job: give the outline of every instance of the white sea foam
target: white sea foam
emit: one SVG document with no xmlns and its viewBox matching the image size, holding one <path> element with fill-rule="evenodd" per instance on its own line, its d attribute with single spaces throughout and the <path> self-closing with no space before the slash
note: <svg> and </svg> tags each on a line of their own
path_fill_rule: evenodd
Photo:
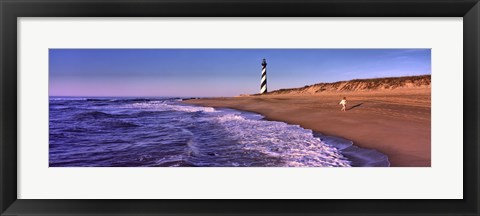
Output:
<svg viewBox="0 0 480 216">
<path fill-rule="evenodd" d="M 185 105 L 178 105 L 169 103 L 165 101 L 150 101 L 146 102 L 140 102 L 122 106 L 125 108 L 133 108 L 146 110 L 153 111 L 170 111 L 189 112 L 213 112 L 217 111 L 214 108 L 210 107 L 201 107 Z"/>
<path fill-rule="evenodd" d="M 282 158 L 285 162 L 284 166 L 299 167 L 321 166 L 325 167 L 336 166 L 342 166 L 346 167 L 350 166 L 350 162 L 342 155 L 339 150 L 323 142 L 318 138 L 313 136 L 312 131 L 301 127 L 297 125 L 290 125 L 282 122 L 272 121 L 260 120 L 256 114 L 248 116 L 243 113 L 231 111 L 224 111 L 220 113 L 216 113 L 214 120 L 228 129 L 229 136 L 239 141 L 243 149 L 258 151 L 269 156 Z"/>
</svg>

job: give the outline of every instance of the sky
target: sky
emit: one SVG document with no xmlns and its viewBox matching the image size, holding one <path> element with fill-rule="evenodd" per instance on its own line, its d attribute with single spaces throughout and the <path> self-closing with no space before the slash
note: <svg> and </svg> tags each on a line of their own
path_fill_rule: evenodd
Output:
<svg viewBox="0 0 480 216">
<path fill-rule="evenodd" d="M 324 82 L 332 82 L 363 78 L 393 77 L 431 74 L 431 49 L 426 49 L 49 49 L 49 96 L 112 96 L 187 97 L 202 97 L 233 96 L 258 93 L 260 89 L 261 69 L 261 62 L 264 57 L 267 62 L 267 85 L 269 91 L 286 88 L 292 88 Z"/>
</svg>

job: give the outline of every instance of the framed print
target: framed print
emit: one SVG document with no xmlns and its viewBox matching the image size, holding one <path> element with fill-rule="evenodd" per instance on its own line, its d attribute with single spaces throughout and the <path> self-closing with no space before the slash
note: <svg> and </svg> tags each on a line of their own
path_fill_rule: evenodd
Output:
<svg viewBox="0 0 480 216">
<path fill-rule="evenodd" d="M 1 215 L 96 215 L 101 214 L 124 215 L 208 214 L 283 215 L 313 214 L 318 215 L 439 215 L 478 215 L 478 75 L 479 1 L 305 1 L 301 2 L 285 1 L 130 1 L 5 1 L 1 2 L 2 24 L 1 93 L 1 200 Z"/>
</svg>

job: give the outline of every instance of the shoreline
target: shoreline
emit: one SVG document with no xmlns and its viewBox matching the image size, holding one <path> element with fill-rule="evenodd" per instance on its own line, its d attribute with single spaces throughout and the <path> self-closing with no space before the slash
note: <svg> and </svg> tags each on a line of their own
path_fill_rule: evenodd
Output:
<svg viewBox="0 0 480 216">
<path fill-rule="evenodd" d="M 220 108 L 229 108 L 261 114 L 268 120 L 279 121 L 291 124 L 299 125 L 304 128 L 320 133 L 325 136 L 334 136 L 353 141 L 354 145 L 362 148 L 375 150 L 387 156 L 391 167 L 431 167 L 431 126 L 430 89 L 422 89 L 399 91 L 384 91 L 337 93 L 310 95 L 271 95 L 193 99 L 182 101 L 185 103 Z M 341 112 L 338 103 L 343 96 L 348 97 L 347 112 Z"/>
<path fill-rule="evenodd" d="M 341 152 L 343 156 L 350 160 L 352 167 L 390 167 L 390 162 L 387 155 L 380 152 L 374 149 L 363 148 L 356 146 L 354 142 L 340 137 L 323 135 L 319 132 L 313 131 L 314 136 L 320 138 L 324 142 L 329 145 L 333 146 Z"/>
</svg>

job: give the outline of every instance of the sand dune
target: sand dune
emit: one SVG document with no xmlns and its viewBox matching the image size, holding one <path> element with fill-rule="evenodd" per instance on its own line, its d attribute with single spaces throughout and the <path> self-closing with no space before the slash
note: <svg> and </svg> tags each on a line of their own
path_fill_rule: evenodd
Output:
<svg viewBox="0 0 480 216">
<path fill-rule="evenodd" d="M 312 85 L 308 85 L 300 88 L 282 89 L 269 92 L 266 95 L 309 95 L 329 93 L 350 92 L 369 92 L 383 90 L 418 89 L 429 89 L 431 82 L 431 75 L 423 75 L 421 76 L 390 77 L 388 78 L 362 79 L 358 79 L 346 81 L 342 81 L 331 83 L 320 83 Z"/>
</svg>

